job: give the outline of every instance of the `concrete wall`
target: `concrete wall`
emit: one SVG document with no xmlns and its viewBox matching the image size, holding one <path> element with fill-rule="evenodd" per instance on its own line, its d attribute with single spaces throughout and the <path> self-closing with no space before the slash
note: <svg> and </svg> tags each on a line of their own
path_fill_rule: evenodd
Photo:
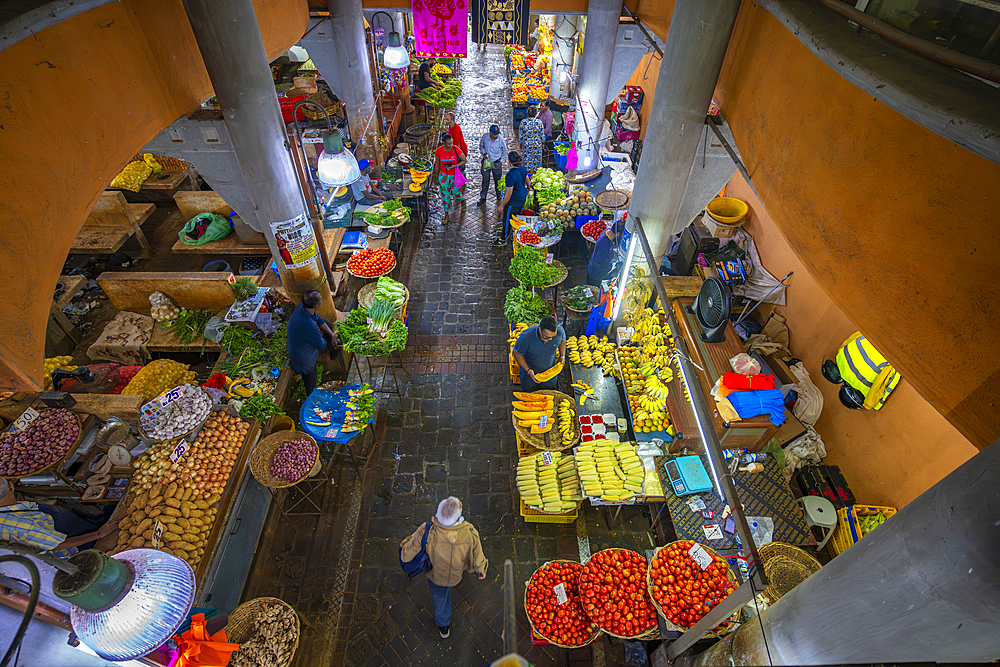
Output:
<svg viewBox="0 0 1000 667">
<path fill-rule="evenodd" d="M 815 427 L 826 443 L 828 454 L 825 463 L 840 466 L 859 502 L 900 508 L 977 453 L 977 449 L 926 400 L 919 395 L 905 375 L 880 411 L 850 410 L 841 404 L 837 396 L 839 386 L 827 382 L 820 373 L 824 359 L 833 357 L 843 341 L 859 328 L 834 302 L 802 261 L 741 175 L 737 172 L 726 187 L 726 194 L 746 201 L 751 209 L 744 229 L 754 237 L 762 262 L 773 275 L 782 276 L 794 271 L 788 282 L 786 307 L 760 306 L 763 319 L 770 310 L 776 309 L 788 318 L 792 353 L 803 361 L 814 382 L 824 394 L 824 409 Z"/>
<path fill-rule="evenodd" d="M 0 52 L 0 70 L 5 73 L 0 95 L 0 205 L 5 215 L 0 227 L 0 265 L 8 278 L 7 295 L 0 303 L 0 389 L 35 387 L 41 381 L 46 322 L 51 294 L 75 236 L 102 191 L 130 158 L 165 127 L 212 95 L 212 89 L 180 0 L 124 0 L 87 11 L 53 26 Z M 258 0 L 255 4 L 267 53 L 272 59 L 288 49 L 305 31 L 308 18 L 306 4 L 296 0 Z"/>
</svg>

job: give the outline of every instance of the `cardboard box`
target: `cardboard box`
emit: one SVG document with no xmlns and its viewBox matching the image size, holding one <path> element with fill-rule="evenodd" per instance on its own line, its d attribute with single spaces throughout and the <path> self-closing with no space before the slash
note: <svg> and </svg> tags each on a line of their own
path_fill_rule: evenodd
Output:
<svg viewBox="0 0 1000 667">
<path fill-rule="evenodd" d="M 728 225 L 720 223 L 707 214 L 702 217 L 702 221 L 714 238 L 728 238 L 734 235 L 735 231 L 742 226 L 742 222 L 734 225 Z"/>
</svg>

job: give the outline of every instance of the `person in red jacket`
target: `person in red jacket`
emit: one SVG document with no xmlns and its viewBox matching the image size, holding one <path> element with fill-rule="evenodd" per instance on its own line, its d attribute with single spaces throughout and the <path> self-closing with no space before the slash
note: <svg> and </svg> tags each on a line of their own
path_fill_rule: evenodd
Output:
<svg viewBox="0 0 1000 667">
<path fill-rule="evenodd" d="M 448 134 L 452 136 L 455 147 L 459 148 L 468 160 L 468 148 L 464 138 L 463 132 L 460 126 L 456 121 L 455 112 L 446 112 L 444 119 Z M 459 195 L 459 200 L 464 199 L 464 184 Z M 465 165 L 464 163 L 459 166 L 460 171 L 465 175 Z"/>
</svg>

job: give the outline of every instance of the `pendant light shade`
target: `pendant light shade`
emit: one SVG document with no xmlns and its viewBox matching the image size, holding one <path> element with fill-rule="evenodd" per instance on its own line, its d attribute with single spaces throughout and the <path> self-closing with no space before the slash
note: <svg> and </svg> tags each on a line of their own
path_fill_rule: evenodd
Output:
<svg viewBox="0 0 1000 667">
<path fill-rule="evenodd" d="M 388 69 L 401 69 L 409 67 L 410 63 L 409 55 L 405 47 L 401 46 L 401 40 L 399 32 L 391 32 L 388 37 L 388 44 L 385 49 L 383 64 Z"/>
<path fill-rule="evenodd" d="M 317 173 L 319 181 L 328 187 L 345 186 L 355 182 L 361 175 L 357 160 L 350 151 L 345 148 L 339 130 L 334 130 L 333 133 L 324 132 L 323 136 L 324 150 L 318 160 L 317 167 Z"/>
</svg>

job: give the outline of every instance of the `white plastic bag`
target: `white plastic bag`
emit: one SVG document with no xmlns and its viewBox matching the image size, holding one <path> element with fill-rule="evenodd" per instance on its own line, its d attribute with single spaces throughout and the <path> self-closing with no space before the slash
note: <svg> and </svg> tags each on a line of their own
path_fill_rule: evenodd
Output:
<svg viewBox="0 0 1000 667">
<path fill-rule="evenodd" d="M 164 322 L 176 318 L 181 311 L 166 295 L 159 291 L 155 291 L 150 294 L 149 299 L 151 306 L 151 317 L 158 322 Z"/>
</svg>

